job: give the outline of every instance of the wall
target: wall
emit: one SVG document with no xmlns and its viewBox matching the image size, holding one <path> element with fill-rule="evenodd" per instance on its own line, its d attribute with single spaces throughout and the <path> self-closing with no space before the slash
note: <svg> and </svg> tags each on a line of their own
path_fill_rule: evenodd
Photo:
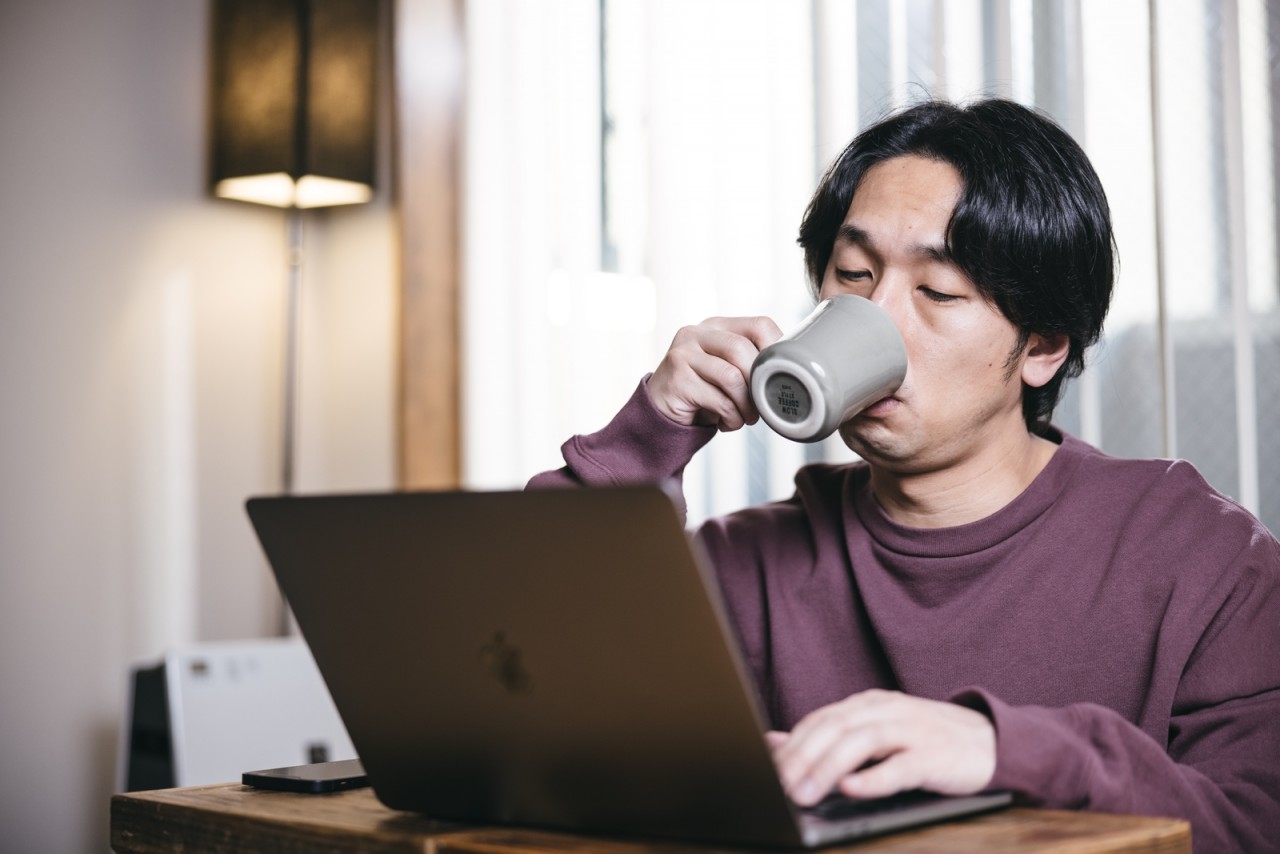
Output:
<svg viewBox="0 0 1280 854">
<path fill-rule="evenodd" d="M 203 189 L 207 3 L 158 0 L 23 0 L 0 4 L 0 559 L 0 827 L 6 851 L 104 851 L 128 664 L 185 641 L 263 636 L 273 631 L 279 605 L 241 506 L 246 495 L 274 490 L 278 482 L 285 226 L 282 212 L 207 199 Z M 386 488 L 394 479 L 395 300 L 393 220 L 385 189 L 373 205 L 309 218 L 299 490 Z"/>
</svg>

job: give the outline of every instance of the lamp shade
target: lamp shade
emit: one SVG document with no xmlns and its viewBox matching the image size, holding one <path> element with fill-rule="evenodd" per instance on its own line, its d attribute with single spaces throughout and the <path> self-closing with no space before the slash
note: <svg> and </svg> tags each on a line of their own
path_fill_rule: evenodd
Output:
<svg viewBox="0 0 1280 854">
<path fill-rule="evenodd" d="M 211 182 L 214 195 L 283 207 L 311 207 L 366 202 L 372 197 L 375 167 L 376 80 L 379 2 L 372 0 L 214 0 L 213 14 Z"/>
</svg>

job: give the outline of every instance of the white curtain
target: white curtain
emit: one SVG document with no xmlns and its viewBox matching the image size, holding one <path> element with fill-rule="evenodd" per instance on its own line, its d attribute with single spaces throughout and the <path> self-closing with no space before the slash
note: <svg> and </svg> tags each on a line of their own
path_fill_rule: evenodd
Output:
<svg viewBox="0 0 1280 854">
<path fill-rule="evenodd" d="M 810 0 L 470 0 L 467 6 L 468 60 L 465 255 L 465 480 L 473 488 L 516 487 L 538 470 L 559 465 L 558 446 L 567 436 L 601 427 L 660 358 L 677 328 L 717 314 L 768 314 L 786 328 L 810 308 L 795 236 L 806 202 L 822 170 L 856 132 L 888 110 L 934 94 L 960 100 L 986 93 L 1008 96 L 1054 115 L 1088 150 L 1109 194 L 1122 266 L 1107 331 L 1084 376 L 1070 386 L 1055 421 L 1114 454 L 1188 457 L 1218 486 L 1280 529 L 1280 372 L 1280 325 L 1277 321 L 1275 129 L 1277 84 L 1268 56 L 1278 48 L 1277 16 L 1263 0 Z M 688 469 L 691 521 L 790 493 L 792 474 L 805 460 L 852 458 L 836 440 L 812 448 L 780 440 L 762 425 L 718 438 Z"/>
</svg>

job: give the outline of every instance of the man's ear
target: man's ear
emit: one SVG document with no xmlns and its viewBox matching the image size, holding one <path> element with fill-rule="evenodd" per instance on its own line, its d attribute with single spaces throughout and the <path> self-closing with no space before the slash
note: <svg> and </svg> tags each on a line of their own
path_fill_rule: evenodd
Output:
<svg viewBox="0 0 1280 854">
<path fill-rule="evenodd" d="M 1046 385 L 1055 375 L 1068 356 L 1070 343 L 1067 335 L 1054 335 L 1048 336 L 1032 333 L 1029 337 L 1021 372 L 1022 381 L 1028 386 L 1039 388 Z"/>
</svg>

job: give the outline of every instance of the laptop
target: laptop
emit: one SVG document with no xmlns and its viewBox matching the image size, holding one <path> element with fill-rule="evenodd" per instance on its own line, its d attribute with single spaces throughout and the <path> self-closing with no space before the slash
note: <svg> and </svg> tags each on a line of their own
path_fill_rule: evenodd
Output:
<svg viewBox="0 0 1280 854">
<path fill-rule="evenodd" d="M 266 554 L 378 797 L 387 807 L 465 823 L 537 826 L 584 832 L 790 848 L 817 846 L 1000 807 L 1010 801 L 1007 793 L 951 798 L 916 793 L 886 802 L 834 802 L 818 812 L 799 809 L 785 795 L 764 739 L 765 720 L 707 564 L 689 539 L 669 498 L 655 486 L 514 492 L 438 492 L 254 498 L 246 506 Z"/>
</svg>

